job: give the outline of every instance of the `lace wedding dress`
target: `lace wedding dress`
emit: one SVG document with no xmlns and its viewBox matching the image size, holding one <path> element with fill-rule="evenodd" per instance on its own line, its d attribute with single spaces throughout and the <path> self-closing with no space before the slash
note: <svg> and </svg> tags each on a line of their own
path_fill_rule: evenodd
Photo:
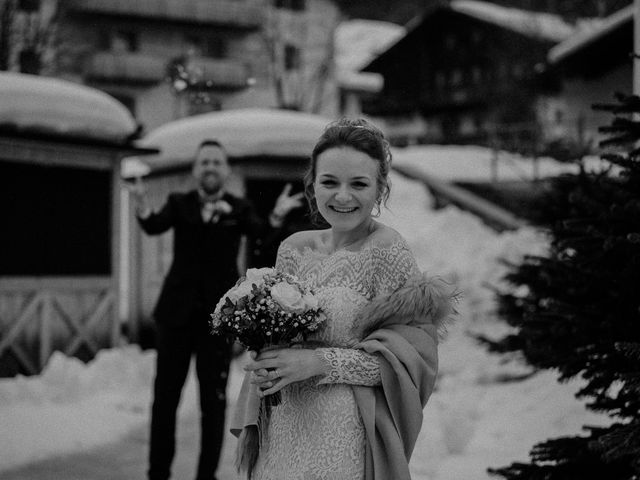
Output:
<svg viewBox="0 0 640 480">
<path fill-rule="evenodd" d="M 380 384 L 380 371 L 377 357 L 352 347 L 360 340 L 365 326 L 356 322 L 359 311 L 375 297 L 394 291 L 403 285 L 407 278 L 418 271 L 415 260 L 403 239 L 400 237 L 387 246 L 368 245 L 357 251 L 340 250 L 328 255 L 305 246 L 301 251 L 285 243 L 280 247 L 276 266 L 283 271 L 296 275 L 313 287 L 328 318 L 314 339 L 324 342 L 331 347 L 317 350 L 331 368 L 327 375 L 292 384 L 282 389 L 282 403 L 272 410 L 268 431 L 252 478 L 260 480 L 352 480 L 364 478 L 365 456 L 365 432 L 350 385 L 376 386 Z"/>
</svg>

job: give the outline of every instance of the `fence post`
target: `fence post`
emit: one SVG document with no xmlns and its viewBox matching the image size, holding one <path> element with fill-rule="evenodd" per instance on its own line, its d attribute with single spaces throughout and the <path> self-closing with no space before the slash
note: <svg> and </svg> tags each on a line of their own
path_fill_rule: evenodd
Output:
<svg viewBox="0 0 640 480">
<path fill-rule="evenodd" d="M 49 292 L 44 292 L 42 297 L 40 321 L 40 340 L 39 363 L 38 367 L 40 371 L 44 368 L 51 355 L 52 343 L 52 336 L 53 306 L 54 296 Z"/>
</svg>

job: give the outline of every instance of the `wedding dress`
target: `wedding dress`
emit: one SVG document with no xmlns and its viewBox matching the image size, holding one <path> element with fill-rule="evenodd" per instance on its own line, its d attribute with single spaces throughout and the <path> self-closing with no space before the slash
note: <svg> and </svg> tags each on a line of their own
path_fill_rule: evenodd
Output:
<svg viewBox="0 0 640 480">
<path fill-rule="evenodd" d="M 301 251 L 286 243 L 280 247 L 276 267 L 281 270 L 295 275 L 312 286 L 328 319 L 312 340 L 321 340 L 330 347 L 317 349 L 331 369 L 327 375 L 288 385 L 282 389 L 282 403 L 272 410 L 268 429 L 252 479 L 262 480 L 352 480 L 364 478 L 365 460 L 365 432 L 350 384 L 375 387 L 381 383 L 378 357 L 352 347 L 361 339 L 365 325 L 356 321 L 362 308 L 375 297 L 397 290 L 419 269 L 403 238 L 399 237 L 388 246 L 368 245 L 357 251 L 339 250 L 329 255 L 304 246 Z"/>
</svg>

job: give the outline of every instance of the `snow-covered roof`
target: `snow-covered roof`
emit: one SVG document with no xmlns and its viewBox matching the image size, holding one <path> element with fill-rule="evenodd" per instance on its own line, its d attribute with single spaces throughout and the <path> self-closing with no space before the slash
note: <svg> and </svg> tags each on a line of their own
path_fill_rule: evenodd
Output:
<svg viewBox="0 0 640 480">
<path fill-rule="evenodd" d="M 224 146 L 230 157 L 242 157 L 262 155 L 269 156 L 308 157 L 313 147 L 330 119 L 315 115 L 300 112 L 270 109 L 236 109 L 202 114 L 177 120 L 163 125 L 150 132 L 138 142 L 139 146 L 157 148 L 162 152 L 158 155 L 147 156 L 142 160 L 154 169 L 173 167 L 191 163 L 198 145 L 205 139 L 216 139 Z"/>
<path fill-rule="evenodd" d="M 390 43 L 385 50 L 378 53 L 378 58 L 384 55 L 404 38 L 417 29 L 437 12 L 450 11 L 521 34 L 528 37 L 556 43 L 563 41 L 575 33 L 578 28 L 564 21 L 562 17 L 554 14 L 530 11 L 503 6 L 478 0 L 451 0 L 449 4 L 431 8 L 424 13 L 412 19 L 405 27 L 405 34 L 396 39 L 395 43 Z M 372 59 L 367 65 L 363 66 L 362 71 L 373 67 L 376 59 Z M 589 22 L 579 22 L 578 26 Z"/>
<path fill-rule="evenodd" d="M 599 21 L 592 22 L 590 27 L 583 28 L 574 35 L 550 49 L 547 59 L 550 63 L 554 64 L 592 44 L 605 35 L 615 30 L 628 22 L 633 21 L 633 17 L 634 5 L 630 5 Z"/>
<path fill-rule="evenodd" d="M 57 136 L 87 139 L 118 143 L 124 143 L 137 129 L 137 123 L 125 106 L 109 95 L 99 90 L 60 79 L 8 72 L 1 72 L 0 77 L 0 128 L 15 130 L 22 132 L 42 133 Z"/>
<path fill-rule="evenodd" d="M 401 26 L 389 22 L 357 19 L 341 22 L 338 26 L 335 33 L 335 51 L 338 82 L 342 88 L 362 91 L 377 92 L 382 88 L 383 80 L 379 74 L 358 72 L 380 53 L 385 50 L 404 35 L 405 29 Z"/>
<path fill-rule="evenodd" d="M 574 26 L 564 21 L 562 17 L 554 14 L 530 11 L 508 7 L 476 0 L 453 0 L 450 4 L 451 9 L 469 16 L 512 30 L 530 37 L 557 42 L 564 40 L 574 33 Z"/>
</svg>

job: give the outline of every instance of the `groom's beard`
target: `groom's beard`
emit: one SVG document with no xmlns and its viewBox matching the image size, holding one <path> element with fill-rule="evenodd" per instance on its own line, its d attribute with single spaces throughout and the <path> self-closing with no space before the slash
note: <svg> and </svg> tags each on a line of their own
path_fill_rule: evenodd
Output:
<svg viewBox="0 0 640 480">
<path fill-rule="evenodd" d="M 199 185 L 202 190 L 208 195 L 215 195 L 219 193 L 223 186 L 223 182 L 221 178 L 216 174 L 207 174 L 200 179 Z M 215 177 L 215 181 L 211 178 L 206 177 L 210 175 Z"/>
</svg>

